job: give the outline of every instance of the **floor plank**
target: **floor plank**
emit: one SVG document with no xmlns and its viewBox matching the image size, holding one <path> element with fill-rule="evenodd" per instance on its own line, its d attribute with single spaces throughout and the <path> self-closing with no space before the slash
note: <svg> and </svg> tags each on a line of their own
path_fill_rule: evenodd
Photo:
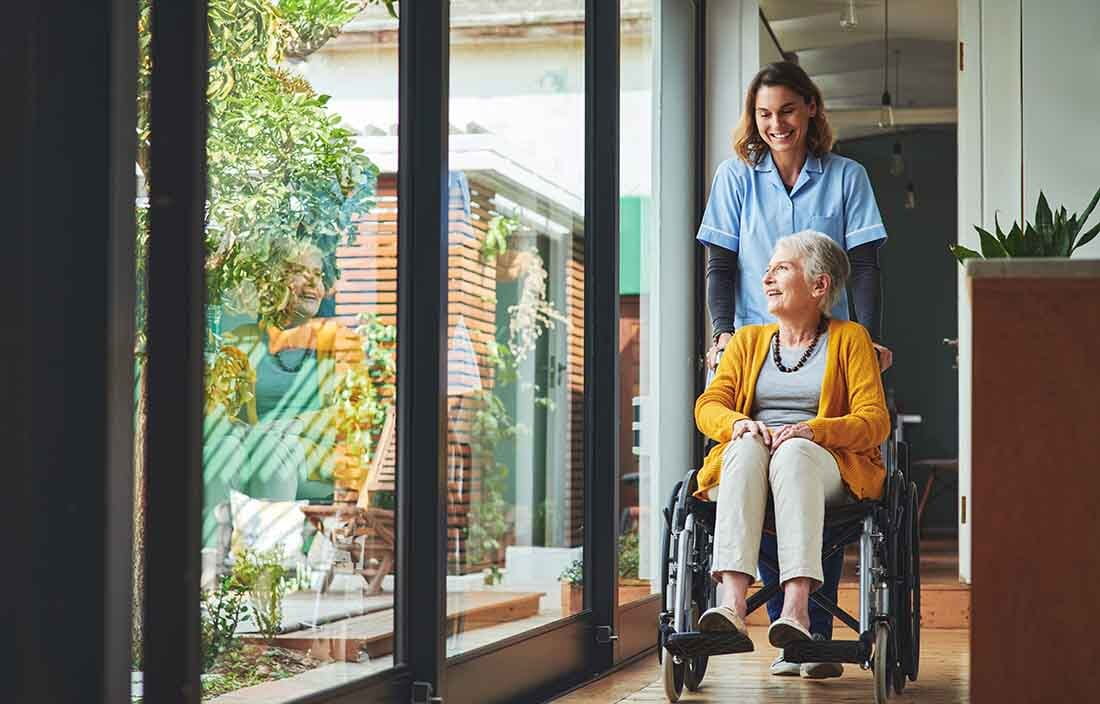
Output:
<svg viewBox="0 0 1100 704">
<path fill-rule="evenodd" d="M 810 681 L 799 678 L 770 676 L 768 669 L 777 652 L 767 644 L 765 627 L 751 627 L 750 633 L 758 649 L 753 653 L 723 656 L 711 659 L 702 689 L 694 694 L 685 690 L 680 702 L 735 702 L 739 704 L 808 703 L 818 702 L 867 704 L 873 701 L 873 682 L 871 673 L 860 670 L 857 666 L 846 666 L 843 678 L 824 681 Z M 899 703 L 942 704 L 967 704 L 969 700 L 969 633 L 961 629 L 928 629 L 923 631 L 921 670 L 918 682 L 908 684 L 904 694 L 891 700 Z M 589 704 L 666 702 L 659 667 L 655 654 L 555 701 L 555 704 Z"/>
</svg>

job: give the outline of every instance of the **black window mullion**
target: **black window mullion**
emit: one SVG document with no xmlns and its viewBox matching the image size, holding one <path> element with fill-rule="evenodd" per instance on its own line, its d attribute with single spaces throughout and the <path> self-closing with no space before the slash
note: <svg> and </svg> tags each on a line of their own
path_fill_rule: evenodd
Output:
<svg viewBox="0 0 1100 704">
<path fill-rule="evenodd" d="M 204 227 L 207 40 L 207 2 L 199 0 L 192 2 L 154 2 L 152 23 L 150 103 L 150 232 L 148 256 L 147 382 L 144 643 L 144 700 L 151 702 L 198 702 L 200 698 L 199 631 L 200 535 L 202 488 L 202 442 L 204 261 L 203 232 Z"/>
<path fill-rule="evenodd" d="M 592 671 L 607 671 L 615 661 L 615 642 L 607 637 L 616 632 L 618 473 L 619 386 L 618 327 L 619 263 L 620 8 L 618 0 L 587 0 L 585 46 L 586 61 L 585 100 L 585 342 L 585 423 L 584 564 L 586 608 L 591 609 L 594 628 L 590 664 Z"/>
<path fill-rule="evenodd" d="M 398 518 L 396 592 L 396 660 L 407 665 L 414 683 L 429 683 L 437 696 L 442 688 L 445 658 L 442 628 L 445 622 L 446 488 L 445 457 L 446 439 L 445 386 L 446 381 L 448 197 L 449 0 L 420 0 L 400 4 L 399 89 L 397 422 L 398 426 Z"/>
</svg>

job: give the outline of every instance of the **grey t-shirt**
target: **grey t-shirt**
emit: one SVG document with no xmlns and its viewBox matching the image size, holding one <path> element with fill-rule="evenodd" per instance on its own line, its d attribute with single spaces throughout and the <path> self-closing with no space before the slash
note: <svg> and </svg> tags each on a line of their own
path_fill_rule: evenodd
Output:
<svg viewBox="0 0 1100 704">
<path fill-rule="evenodd" d="M 770 343 L 767 359 L 762 367 L 757 381 L 751 418 L 770 427 L 774 427 L 802 422 L 812 419 L 817 415 L 825 367 L 828 332 L 822 334 L 810 358 L 798 371 L 787 373 L 778 370 L 771 352 L 774 341 Z M 793 367 L 805 352 L 805 348 L 780 347 L 780 355 L 783 365 L 788 368 Z"/>
</svg>

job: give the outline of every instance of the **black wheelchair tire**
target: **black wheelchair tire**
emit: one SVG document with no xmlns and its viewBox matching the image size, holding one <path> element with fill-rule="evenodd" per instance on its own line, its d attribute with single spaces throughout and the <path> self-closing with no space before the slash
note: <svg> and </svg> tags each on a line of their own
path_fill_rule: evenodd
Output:
<svg viewBox="0 0 1100 704">
<path fill-rule="evenodd" d="M 660 586 L 661 602 L 660 609 L 662 613 L 667 609 L 668 599 L 669 566 L 671 562 L 670 551 L 670 543 L 675 511 L 683 480 L 677 482 L 673 489 L 666 507 L 668 520 L 662 535 L 660 575 Z M 663 665 L 664 651 L 664 634 L 659 620 L 658 627 L 658 659 Z"/>
<path fill-rule="evenodd" d="M 906 660 L 906 674 L 910 681 L 916 681 L 919 673 L 921 622 L 920 533 L 920 526 L 917 517 L 917 489 L 915 483 L 911 482 L 909 492 L 909 513 L 912 518 L 911 525 L 909 557 L 909 573 L 908 594 L 910 607 L 907 628 L 907 636 L 908 656 Z"/>
</svg>

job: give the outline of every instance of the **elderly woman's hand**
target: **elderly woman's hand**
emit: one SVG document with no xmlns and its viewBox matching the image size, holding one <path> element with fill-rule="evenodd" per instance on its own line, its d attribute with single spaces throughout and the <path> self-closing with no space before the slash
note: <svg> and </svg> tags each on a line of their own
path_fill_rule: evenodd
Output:
<svg viewBox="0 0 1100 704">
<path fill-rule="evenodd" d="M 743 419 L 735 422 L 733 426 L 731 440 L 736 440 L 745 434 L 757 437 L 762 441 L 765 446 L 771 447 L 773 442 L 772 432 L 766 427 L 764 423 L 748 419 Z"/>
<path fill-rule="evenodd" d="M 813 430 L 805 423 L 798 423 L 790 425 L 782 426 L 774 432 L 771 444 L 771 451 L 773 455 L 780 445 L 787 440 L 795 437 L 808 439 L 812 441 L 814 436 Z"/>
</svg>

